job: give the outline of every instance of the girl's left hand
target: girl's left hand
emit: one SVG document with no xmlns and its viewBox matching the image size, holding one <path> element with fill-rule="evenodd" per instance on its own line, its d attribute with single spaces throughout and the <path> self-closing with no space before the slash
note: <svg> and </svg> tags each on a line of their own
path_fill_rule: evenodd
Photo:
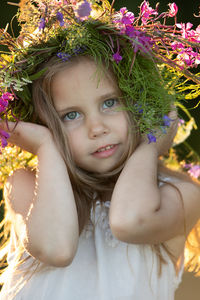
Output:
<svg viewBox="0 0 200 300">
<path fill-rule="evenodd" d="M 156 136 L 156 142 L 154 143 L 150 143 L 156 148 L 158 155 L 158 156 L 163 155 L 167 152 L 172 145 L 173 144 L 173 140 L 177 132 L 178 126 L 178 121 L 177 112 L 175 109 L 168 114 L 168 117 L 171 119 L 169 128 L 166 129 L 166 133 L 163 133 L 159 130 L 158 134 Z M 142 141 L 143 139 L 142 143 L 147 143 L 147 138 L 143 138 Z"/>
</svg>

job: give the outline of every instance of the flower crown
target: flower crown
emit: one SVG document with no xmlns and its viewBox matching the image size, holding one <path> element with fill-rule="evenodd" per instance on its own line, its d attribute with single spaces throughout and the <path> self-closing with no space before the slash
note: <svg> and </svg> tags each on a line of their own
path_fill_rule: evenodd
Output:
<svg viewBox="0 0 200 300">
<path fill-rule="evenodd" d="M 91 0 L 20 0 L 19 9 L 17 16 L 21 29 L 19 36 L 15 38 L 7 32 L 7 28 L 0 30 L 0 44 L 8 47 L 8 51 L 1 51 L 0 62 L 0 118 L 4 120 L 19 121 L 19 120 L 30 121 L 34 110 L 31 98 L 31 85 L 34 81 L 44 76 L 46 69 L 39 67 L 53 56 L 65 62 L 76 55 L 88 55 L 93 57 L 97 63 L 104 63 L 108 68 L 111 64 L 126 104 L 124 108 L 130 112 L 135 120 L 141 133 L 146 133 L 150 142 L 156 142 L 156 131 L 159 127 L 164 133 L 172 120 L 167 115 L 173 102 L 177 104 L 184 98 L 193 99 L 199 95 L 200 85 L 200 74 L 195 72 L 200 62 L 200 25 L 194 30 L 191 23 L 176 23 L 176 17 L 178 9 L 176 3 L 171 3 L 167 12 L 158 13 L 158 4 L 155 9 L 151 8 L 148 1 L 143 1 L 140 6 L 139 16 L 136 16 L 125 7 L 116 12 L 113 7 L 115 0 L 111 4 L 106 0 L 99 1 Z M 1 147 L 5 147 L 9 136 L 7 132 L 0 130 Z M 172 17 L 175 21 L 175 25 L 167 25 L 166 21 Z"/>
</svg>

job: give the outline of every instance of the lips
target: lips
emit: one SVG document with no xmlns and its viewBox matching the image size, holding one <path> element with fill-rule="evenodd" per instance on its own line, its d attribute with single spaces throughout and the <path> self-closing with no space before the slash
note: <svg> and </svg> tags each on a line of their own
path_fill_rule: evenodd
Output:
<svg viewBox="0 0 200 300">
<path fill-rule="evenodd" d="M 114 148 L 115 145 L 114 144 L 112 145 L 108 145 L 104 147 L 98 149 L 96 152 L 99 152 L 97 153 L 101 152 Z"/>
<path fill-rule="evenodd" d="M 113 155 L 117 149 L 118 145 L 116 144 L 112 144 L 108 145 L 98 148 L 92 155 L 96 157 L 97 158 L 105 158 L 109 157 Z"/>
</svg>

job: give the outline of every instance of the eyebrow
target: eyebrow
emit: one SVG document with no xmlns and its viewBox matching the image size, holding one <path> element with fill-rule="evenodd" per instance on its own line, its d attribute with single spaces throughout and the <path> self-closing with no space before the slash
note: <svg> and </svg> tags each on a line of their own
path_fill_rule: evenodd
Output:
<svg viewBox="0 0 200 300">
<path fill-rule="evenodd" d="M 100 101 L 114 97 L 120 97 L 120 96 L 117 91 L 112 91 L 112 92 L 101 95 L 97 100 L 98 101 Z M 78 108 L 78 106 L 70 106 L 68 107 L 67 107 L 61 110 L 57 110 L 57 113 L 61 114 L 64 113 L 69 110 L 71 111 L 72 110 L 77 110 Z"/>
</svg>

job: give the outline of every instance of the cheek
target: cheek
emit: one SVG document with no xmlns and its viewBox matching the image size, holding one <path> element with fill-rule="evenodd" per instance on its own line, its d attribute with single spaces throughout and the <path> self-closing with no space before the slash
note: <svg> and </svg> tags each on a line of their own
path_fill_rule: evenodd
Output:
<svg viewBox="0 0 200 300">
<path fill-rule="evenodd" d="M 83 138 L 81 133 L 80 130 L 70 129 L 72 130 L 67 130 L 67 134 L 68 142 L 71 152 L 74 158 L 78 156 L 81 151 L 81 150 L 83 143 Z"/>
<path fill-rule="evenodd" d="M 116 123 L 116 128 L 118 128 L 118 130 L 123 137 L 124 135 L 124 138 L 127 138 L 128 136 L 129 128 L 129 124 L 127 115 L 123 112 L 121 112 L 118 119 Z"/>
</svg>

